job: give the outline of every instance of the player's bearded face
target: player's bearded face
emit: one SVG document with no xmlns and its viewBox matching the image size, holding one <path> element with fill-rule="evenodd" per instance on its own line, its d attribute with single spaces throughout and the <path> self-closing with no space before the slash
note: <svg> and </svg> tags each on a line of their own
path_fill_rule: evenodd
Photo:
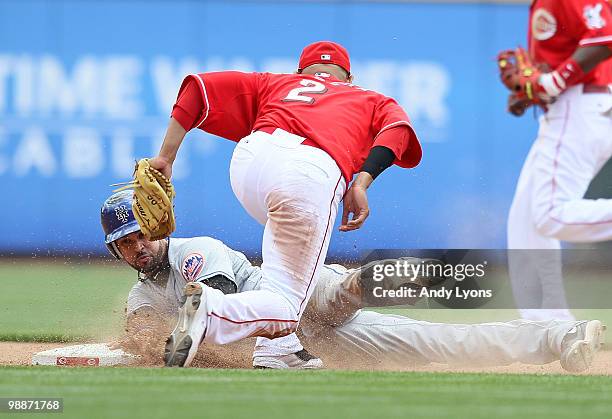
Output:
<svg viewBox="0 0 612 419">
<path fill-rule="evenodd" d="M 130 234 L 117 240 L 116 244 L 126 262 L 135 269 L 145 274 L 153 272 L 165 265 L 164 261 L 165 251 L 164 241 L 148 241 L 141 232 L 137 231 Z"/>
</svg>

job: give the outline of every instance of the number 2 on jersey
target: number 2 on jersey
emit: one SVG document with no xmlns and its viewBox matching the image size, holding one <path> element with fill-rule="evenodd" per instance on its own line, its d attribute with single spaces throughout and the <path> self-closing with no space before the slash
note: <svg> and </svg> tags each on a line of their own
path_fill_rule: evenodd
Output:
<svg viewBox="0 0 612 419">
<path fill-rule="evenodd" d="M 301 102 L 311 104 L 315 102 L 314 98 L 307 95 L 318 94 L 323 94 L 328 90 L 323 83 L 311 80 L 302 79 L 299 84 L 304 87 L 299 87 L 291 90 L 288 94 L 282 101 L 285 102 Z"/>
</svg>

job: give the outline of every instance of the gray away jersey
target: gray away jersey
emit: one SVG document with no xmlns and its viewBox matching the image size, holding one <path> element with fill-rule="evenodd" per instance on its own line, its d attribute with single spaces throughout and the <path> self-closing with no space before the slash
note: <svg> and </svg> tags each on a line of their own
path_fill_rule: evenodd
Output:
<svg viewBox="0 0 612 419">
<path fill-rule="evenodd" d="M 164 314 L 177 312 L 179 305 L 179 300 L 182 296 L 184 287 L 188 282 L 204 280 L 220 274 L 232 280 L 236 285 L 238 292 L 246 291 L 255 289 L 261 279 L 261 272 L 259 267 L 253 266 L 243 254 L 230 248 L 220 241 L 209 237 L 196 237 L 194 238 L 171 238 L 169 242 L 168 255 L 170 267 L 169 271 L 161 272 L 155 280 L 138 281 L 133 287 L 128 295 L 127 310 L 128 314 L 144 307 L 150 307 Z"/>
</svg>

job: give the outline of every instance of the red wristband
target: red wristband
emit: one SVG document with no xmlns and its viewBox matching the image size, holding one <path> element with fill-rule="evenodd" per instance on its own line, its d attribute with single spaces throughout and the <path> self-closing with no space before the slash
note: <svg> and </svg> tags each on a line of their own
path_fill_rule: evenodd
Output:
<svg viewBox="0 0 612 419">
<path fill-rule="evenodd" d="M 565 83 L 566 88 L 576 84 L 580 82 L 584 76 L 584 72 L 579 64 L 571 57 L 566 60 L 566 61 L 559 65 L 555 71 L 561 76 L 561 78 Z"/>
<path fill-rule="evenodd" d="M 562 63 L 553 71 L 549 73 L 544 73 L 540 78 L 539 83 L 550 97 L 556 97 L 568 88 L 580 82 L 583 78 L 585 74 L 581 67 L 574 59 L 570 57 Z"/>
</svg>

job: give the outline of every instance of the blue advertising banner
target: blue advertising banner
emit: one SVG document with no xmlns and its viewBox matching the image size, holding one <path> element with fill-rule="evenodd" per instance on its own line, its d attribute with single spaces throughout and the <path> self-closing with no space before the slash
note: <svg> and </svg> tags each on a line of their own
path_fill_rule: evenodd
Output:
<svg viewBox="0 0 612 419">
<path fill-rule="evenodd" d="M 415 170 L 389 169 L 374 183 L 369 193 L 371 216 L 360 231 L 333 234 L 330 255 L 350 257 L 367 248 L 505 247 L 505 221 L 520 167 L 535 134 L 536 121 L 529 112 L 520 120 L 505 113 L 506 93 L 498 80 L 495 58 L 498 51 L 524 44 L 528 5 L 512 5 L 336 2 L 178 1 L 19 1 L 0 2 L 0 180 L 9 204 L 0 206 L 0 253 L 104 252 L 98 210 L 115 183 L 129 179 L 135 159 L 153 155 L 158 149 L 178 87 L 186 73 L 228 69 L 248 71 L 292 72 L 303 45 L 326 38 L 344 44 L 351 54 L 356 84 L 393 96 L 406 108 L 425 148 L 423 162 Z M 212 235 L 247 253 L 259 252 L 262 228 L 246 214 L 230 190 L 228 168 L 234 143 L 200 132 L 190 132 L 175 167 L 177 236 Z"/>
</svg>

